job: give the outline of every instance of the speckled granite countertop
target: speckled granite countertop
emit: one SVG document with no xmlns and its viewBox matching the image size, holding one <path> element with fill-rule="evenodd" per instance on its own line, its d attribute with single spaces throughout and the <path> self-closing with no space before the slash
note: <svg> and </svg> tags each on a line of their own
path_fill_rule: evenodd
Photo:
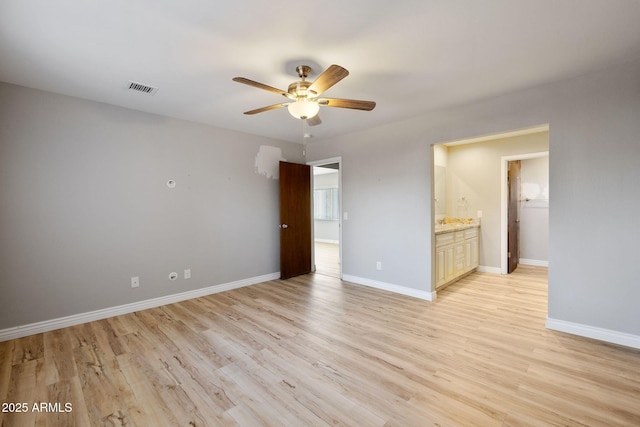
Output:
<svg viewBox="0 0 640 427">
<path fill-rule="evenodd" d="M 481 226 L 477 223 L 468 224 L 456 223 L 451 223 L 442 225 L 439 224 L 435 225 L 435 234 L 440 234 L 454 231 L 458 231 L 472 228 Z"/>
</svg>

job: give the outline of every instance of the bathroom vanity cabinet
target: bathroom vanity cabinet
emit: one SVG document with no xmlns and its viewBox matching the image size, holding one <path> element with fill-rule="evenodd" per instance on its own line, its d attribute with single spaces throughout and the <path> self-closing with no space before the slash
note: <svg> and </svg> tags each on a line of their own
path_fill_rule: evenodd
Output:
<svg viewBox="0 0 640 427">
<path fill-rule="evenodd" d="M 476 269 L 479 264 L 479 229 L 478 225 L 467 225 L 463 226 L 445 226 L 436 228 L 435 237 L 435 259 L 436 289 L 440 288 L 453 282 Z"/>
</svg>

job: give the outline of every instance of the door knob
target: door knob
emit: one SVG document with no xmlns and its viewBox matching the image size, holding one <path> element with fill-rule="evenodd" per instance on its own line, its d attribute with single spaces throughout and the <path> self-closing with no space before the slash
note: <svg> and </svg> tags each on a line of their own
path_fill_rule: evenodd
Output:
<svg viewBox="0 0 640 427">
<path fill-rule="evenodd" d="M 287 229 L 288 227 L 288 225 L 286 224 L 282 224 L 278 226 L 283 229 Z"/>
</svg>

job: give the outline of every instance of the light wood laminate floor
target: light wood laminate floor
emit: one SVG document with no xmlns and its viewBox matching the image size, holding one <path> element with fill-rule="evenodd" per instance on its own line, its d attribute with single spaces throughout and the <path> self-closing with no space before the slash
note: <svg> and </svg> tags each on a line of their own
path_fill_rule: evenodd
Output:
<svg viewBox="0 0 640 427">
<path fill-rule="evenodd" d="M 204 426 L 208 425 L 245 426 L 636 426 L 640 425 L 640 351 L 545 330 L 547 282 L 545 268 L 520 266 L 514 274 L 507 276 L 474 273 L 442 291 L 433 303 L 349 283 L 321 275 L 308 275 L 283 281 L 272 281 L 210 296 L 11 341 L 0 343 L 0 402 L 28 403 L 27 413 L 0 413 L 1 426 Z M 71 412 L 40 413 L 31 411 L 36 402 L 71 403 Z"/>
<path fill-rule="evenodd" d="M 341 277 L 341 273 L 339 251 L 339 245 L 334 243 L 319 242 L 315 242 L 314 246 L 316 273 L 330 276 L 338 278 Z"/>
</svg>

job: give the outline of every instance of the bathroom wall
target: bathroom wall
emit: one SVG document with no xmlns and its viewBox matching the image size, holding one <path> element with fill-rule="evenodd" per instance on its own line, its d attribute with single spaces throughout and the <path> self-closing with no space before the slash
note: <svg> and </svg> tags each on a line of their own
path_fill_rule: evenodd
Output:
<svg viewBox="0 0 640 427">
<path fill-rule="evenodd" d="M 549 218 L 549 156 L 522 160 L 521 179 L 520 226 L 520 264 L 548 266 L 548 262 Z"/>
</svg>

